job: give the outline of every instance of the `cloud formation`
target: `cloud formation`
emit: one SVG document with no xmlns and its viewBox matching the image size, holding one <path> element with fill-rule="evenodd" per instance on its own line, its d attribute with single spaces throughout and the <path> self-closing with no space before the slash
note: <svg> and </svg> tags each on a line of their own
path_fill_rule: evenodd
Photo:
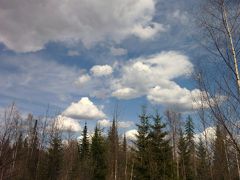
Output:
<svg viewBox="0 0 240 180">
<path fill-rule="evenodd" d="M 59 115 L 54 123 L 55 127 L 60 130 L 63 131 L 70 131 L 77 132 L 81 131 L 81 127 L 79 123 L 78 124 L 77 120 L 67 117 L 60 115 Z"/>
<path fill-rule="evenodd" d="M 112 74 L 113 71 L 111 66 L 107 65 L 96 65 L 92 67 L 91 70 L 90 70 L 93 75 L 94 76 L 98 77 L 105 76 Z"/>
<path fill-rule="evenodd" d="M 134 124 L 132 121 L 118 121 L 117 124 L 119 128 L 128 128 Z M 112 125 L 112 121 L 105 119 L 101 119 L 103 120 L 99 120 L 98 123 L 100 126 L 105 127 L 110 127 Z"/>
<path fill-rule="evenodd" d="M 130 140 L 135 141 L 136 140 L 136 136 L 138 133 L 136 129 L 134 129 L 127 131 L 125 134 L 127 139 Z"/>
<path fill-rule="evenodd" d="M 113 97 L 120 99 L 128 100 L 140 97 L 145 97 L 153 104 L 158 104 L 181 111 L 188 111 L 196 109 L 202 105 L 199 99 L 201 92 L 199 89 L 188 89 L 179 85 L 175 80 L 177 78 L 189 78 L 194 68 L 188 57 L 188 56 L 176 51 L 164 51 L 160 53 L 147 56 L 144 56 L 124 62 L 115 63 L 112 67 L 108 65 L 96 65 L 91 68 L 89 74 L 90 72 L 91 77 L 87 78 L 92 80 L 88 86 L 91 97 L 92 96 L 104 98 L 109 97 Z M 85 75 L 79 78 L 80 81 L 84 77 L 89 75 Z M 98 78 L 104 76 L 105 77 L 100 79 Z M 110 74 L 112 76 L 106 76 Z"/>
<path fill-rule="evenodd" d="M 134 35 L 142 39 L 148 39 L 153 37 L 160 32 L 165 30 L 164 25 L 152 21 L 155 11 L 155 0 L 107 0 L 103 1 L 93 0 L 89 1 L 81 0 L 73 0 L 69 1 L 61 0 L 31 0 L 33 1 L 26 0 L 16 1 L 0 0 L 0 20 L 1 24 L 0 35 L 0 42 L 2 42 L 10 49 L 19 52 L 24 52 L 37 51 L 43 49 L 45 44 L 49 42 L 63 42 L 72 44 L 81 41 L 86 47 L 90 47 L 99 42 L 109 40 L 119 42 L 129 36 Z"/>
<path fill-rule="evenodd" d="M 101 119 L 105 117 L 107 117 L 106 116 L 103 111 L 96 106 L 92 101 L 90 101 L 88 97 L 83 97 L 77 102 L 75 103 L 74 101 L 68 108 L 67 106 L 66 110 L 61 114 L 67 117 L 69 117 L 75 119 L 85 119 L 90 120 L 97 119 Z"/>
</svg>

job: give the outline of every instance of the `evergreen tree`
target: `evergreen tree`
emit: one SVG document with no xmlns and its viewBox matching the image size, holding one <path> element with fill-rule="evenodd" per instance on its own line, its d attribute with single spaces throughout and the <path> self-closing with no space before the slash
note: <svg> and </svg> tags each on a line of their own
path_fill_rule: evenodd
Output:
<svg viewBox="0 0 240 180">
<path fill-rule="evenodd" d="M 107 169 L 106 158 L 106 149 L 104 139 L 101 134 L 101 132 L 100 130 L 96 125 L 95 129 L 94 134 L 92 138 L 91 151 L 92 163 L 93 171 L 93 175 L 92 179 L 95 180 L 105 180 L 106 178 Z"/>
<path fill-rule="evenodd" d="M 85 121 L 85 124 L 82 136 L 83 136 L 80 147 L 80 156 L 81 160 L 88 159 L 89 157 L 89 142 L 88 135 L 87 124 Z"/>
<path fill-rule="evenodd" d="M 87 180 L 91 178 L 90 176 L 91 172 L 90 165 L 90 145 L 88 135 L 87 124 L 85 121 L 85 124 L 82 135 L 83 137 L 80 146 L 80 171 L 81 179 L 83 179 Z"/>
<path fill-rule="evenodd" d="M 149 144 L 150 149 L 150 153 L 147 155 L 150 156 L 150 179 L 159 180 L 172 179 L 172 162 L 171 164 L 172 157 L 172 153 L 170 145 L 169 146 L 170 141 L 166 138 L 167 134 L 167 132 L 163 129 L 167 126 L 161 122 L 161 118 L 157 111 L 157 113 L 153 117 L 154 123 L 155 124 L 151 125 L 151 130 L 149 136 L 150 143 Z"/>
<path fill-rule="evenodd" d="M 198 164 L 197 167 L 198 177 L 197 179 L 201 180 L 205 180 L 210 179 L 210 175 L 208 171 L 209 168 L 207 158 L 207 151 L 202 140 L 202 138 L 199 138 L 199 142 L 197 148 L 197 156 L 198 162 L 197 160 Z"/>
<path fill-rule="evenodd" d="M 185 128 L 186 140 L 188 148 L 187 149 L 189 157 L 189 162 L 186 164 L 189 165 L 185 167 L 186 169 L 186 178 L 190 180 L 195 179 L 196 177 L 197 172 L 196 169 L 196 159 L 195 154 L 196 156 L 195 150 L 194 133 L 194 126 L 192 118 L 189 116 L 188 116 L 186 124 L 185 123 Z"/>
<path fill-rule="evenodd" d="M 113 179 L 113 180 L 117 179 L 118 174 L 117 169 L 118 171 L 118 160 L 119 146 L 118 131 L 117 126 L 116 117 L 113 118 L 112 126 L 110 128 L 108 135 L 108 178 Z"/>
<path fill-rule="evenodd" d="M 180 129 L 178 146 L 179 162 L 179 171 L 180 179 L 185 180 L 187 179 L 186 172 L 187 174 L 187 168 L 189 165 L 189 160 L 188 145 L 183 133 L 181 129 Z"/>
<path fill-rule="evenodd" d="M 141 124 L 137 124 L 138 131 L 137 129 L 138 134 L 136 136 L 135 146 L 136 148 L 136 154 L 135 171 L 136 179 L 139 180 L 143 180 L 150 179 L 150 175 L 149 152 L 149 134 L 150 130 L 149 117 L 146 112 L 146 108 L 144 107 L 143 106 L 141 115 L 139 115 L 140 123 Z"/>
<path fill-rule="evenodd" d="M 51 139 L 50 146 L 48 150 L 48 156 L 47 154 L 48 160 L 48 179 L 51 180 L 58 180 L 61 171 L 62 161 L 63 152 L 62 145 L 62 141 L 58 133 L 55 133 Z"/>
</svg>

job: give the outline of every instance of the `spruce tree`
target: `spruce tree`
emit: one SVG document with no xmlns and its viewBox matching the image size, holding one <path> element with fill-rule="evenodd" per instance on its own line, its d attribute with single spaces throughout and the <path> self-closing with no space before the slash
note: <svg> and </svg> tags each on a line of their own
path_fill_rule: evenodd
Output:
<svg viewBox="0 0 240 180">
<path fill-rule="evenodd" d="M 118 173 L 118 163 L 119 145 L 118 132 L 116 118 L 115 116 L 113 119 L 112 125 L 108 133 L 107 145 L 108 151 L 108 178 L 113 179 L 117 179 Z"/>
<path fill-rule="evenodd" d="M 82 136 L 83 136 L 80 147 L 80 156 L 81 160 L 88 159 L 89 157 L 89 142 L 88 135 L 87 124 L 85 121 L 85 124 Z"/>
<path fill-rule="evenodd" d="M 85 124 L 82 135 L 83 137 L 80 146 L 80 171 L 81 179 L 83 179 L 87 180 L 91 178 L 90 175 L 91 169 L 89 168 L 90 166 L 90 147 L 88 135 L 87 124 L 85 121 Z"/>
<path fill-rule="evenodd" d="M 196 154 L 195 150 L 194 133 L 194 124 L 192 118 L 189 116 L 188 115 L 187 121 L 185 125 L 185 128 L 186 140 L 188 148 L 187 149 L 189 157 L 189 162 L 187 163 L 186 170 L 186 178 L 190 180 L 195 179 L 196 177 L 197 172 L 196 171 L 196 160 L 195 158 Z"/>
<path fill-rule="evenodd" d="M 197 171 L 198 177 L 197 179 L 201 180 L 205 180 L 210 179 L 210 175 L 208 171 L 209 168 L 207 158 L 207 152 L 206 147 L 205 147 L 201 137 L 199 138 L 199 142 L 197 146 L 197 152 L 196 150 L 197 158 Z"/>
<path fill-rule="evenodd" d="M 95 180 L 105 180 L 106 178 L 107 169 L 106 158 L 106 147 L 104 138 L 102 137 L 100 129 L 96 126 L 95 129 L 93 137 L 92 136 L 91 153 L 92 161 L 93 175 L 92 179 Z"/>
<path fill-rule="evenodd" d="M 169 144 L 170 142 L 168 138 L 167 140 L 167 132 L 163 129 L 165 129 L 166 125 L 161 122 L 161 118 L 157 111 L 154 117 L 153 115 L 153 119 L 154 123 L 155 124 L 151 125 L 151 130 L 149 134 L 149 138 L 150 142 L 149 141 L 150 153 L 147 155 L 150 156 L 150 179 L 162 180 L 167 179 L 172 179 L 172 162 L 171 164 L 172 157 L 172 153 L 171 148 Z"/>
<path fill-rule="evenodd" d="M 136 148 L 136 154 L 135 171 L 136 179 L 141 180 L 151 179 L 150 178 L 150 172 L 149 149 L 149 134 L 150 130 L 149 117 L 146 112 L 146 108 L 144 107 L 143 106 L 141 115 L 139 115 L 140 122 L 141 123 L 136 125 L 138 134 L 136 136 L 135 146 Z"/>
<path fill-rule="evenodd" d="M 179 162 L 179 171 L 180 179 L 182 180 L 186 180 L 187 176 L 186 177 L 187 172 L 187 168 L 189 165 L 189 160 L 188 145 L 183 133 L 181 129 L 180 128 L 179 139 L 178 146 Z"/>
</svg>

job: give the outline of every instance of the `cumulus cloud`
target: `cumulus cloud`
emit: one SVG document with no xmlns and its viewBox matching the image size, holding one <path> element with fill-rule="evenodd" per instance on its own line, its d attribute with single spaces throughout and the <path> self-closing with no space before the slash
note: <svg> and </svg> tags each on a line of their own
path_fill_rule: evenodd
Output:
<svg viewBox="0 0 240 180">
<path fill-rule="evenodd" d="M 158 33 L 164 30 L 164 25 L 152 21 L 155 11 L 155 0 L 110 0 L 100 1 L 94 0 L 90 1 L 80 0 L 73 0 L 69 1 L 61 0 L 34 0 L 30 1 L 26 0 L 16 1 L 1 0 L 0 3 L 0 20 L 1 24 L 0 35 L 0 41 L 4 43 L 9 49 L 20 52 L 24 52 L 35 51 L 43 49 L 45 44 L 49 42 L 64 42 L 74 44 L 72 43 L 81 41 L 87 48 L 99 42 L 109 39 L 118 42 L 131 35 L 135 35 L 140 38 L 145 39 L 153 37 Z"/>
<path fill-rule="evenodd" d="M 131 88 L 127 88 L 129 87 L 125 88 L 118 89 L 113 92 L 112 91 L 112 96 L 117 97 L 120 99 L 131 99 L 137 97 L 138 97 L 138 92 L 135 90 Z"/>
<path fill-rule="evenodd" d="M 104 97 L 114 97 L 127 100 L 144 96 L 153 104 L 160 104 L 166 107 L 174 108 L 180 111 L 188 111 L 198 109 L 202 104 L 200 101 L 200 97 L 203 93 L 198 89 L 188 89 L 179 85 L 175 80 L 177 78 L 188 78 L 191 74 L 193 70 L 193 65 L 187 56 L 177 51 L 171 51 L 165 52 L 166 51 L 160 53 L 129 60 L 128 62 L 118 63 L 114 65 L 114 69 L 108 65 L 95 65 L 90 70 L 91 78 L 94 79 L 92 86 L 93 91 L 92 95 Z M 104 76 L 106 78 L 100 80 L 97 78 Z M 208 107 L 205 101 L 204 108 Z M 110 76 L 106 75 L 113 74 Z"/>
<path fill-rule="evenodd" d="M 147 99 L 151 102 L 155 104 L 164 104 L 165 106 L 169 106 L 173 107 L 178 110 L 186 110 L 197 109 L 199 108 L 201 104 L 198 99 L 199 96 L 201 92 L 198 89 L 190 90 L 181 87 L 175 83 L 171 82 L 173 83 L 170 83 L 169 87 L 163 88 L 159 86 L 157 86 L 149 90 L 147 97 Z M 194 97 L 196 100 L 196 102 L 194 102 Z"/>
<path fill-rule="evenodd" d="M 189 90 L 185 88 L 180 87 L 173 79 L 181 77 L 186 77 L 193 71 L 193 66 L 189 60 L 188 57 L 178 52 L 172 51 L 164 52 L 146 57 L 141 57 L 130 61 L 123 65 L 121 68 L 119 77 L 114 79 L 112 82 L 113 89 L 112 96 L 113 96 L 119 99 L 130 99 L 143 96 L 147 96 L 147 99 L 151 102 L 157 104 L 169 105 L 170 106 L 174 105 L 183 109 L 191 109 L 193 105 L 192 96 L 192 92 L 194 95 L 201 91 L 197 90 Z"/>
<path fill-rule="evenodd" d="M 206 140 L 207 137 L 207 141 L 212 142 L 214 139 L 215 141 L 216 135 L 216 127 L 209 127 L 204 130 L 204 131 L 197 134 L 195 134 L 194 138 L 197 143 L 199 140 L 200 137 L 202 140 Z"/>
<path fill-rule="evenodd" d="M 130 140 L 134 140 L 132 141 L 136 140 L 136 136 L 138 133 L 136 129 L 134 129 L 127 131 L 125 134 L 127 139 Z"/>
<path fill-rule="evenodd" d="M 133 29 L 133 34 L 134 34 L 142 39 L 146 39 L 153 38 L 158 32 L 162 32 L 166 31 L 166 29 L 162 24 L 156 23 L 152 23 L 152 24 L 145 27 L 141 25 L 136 25 Z"/>
<path fill-rule="evenodd" d="M 70 131 L 77 132 L 81 131 L 81 127 L 79 123 L 74 119 L 60 115 L 59 115 L 54 123 L 55 127 L 60 130 L 63 131 Z"/>
<path fill-rule="evenodd" d="M 96 65 L 92 67 L 91 70 L 90 70 L 94 77 L 95 76 L 99 77 L 102 76 L 106 76 L 112 74 L 113 70 L 111 66 L 107 65 Z"/>
<path fill-rule="evenodd" d="M 83 74 L 85 75 L 81 75 L 75 82 L 76 85 L 80 87 L 82 87 L 83 86 L 91 80 L 91 77 L 87 74 Z"/>
<path fill-rule="evenodd" d="M 121 128 L 128 128 L 134 124 L 132 121 L 118 121 L 117 124 L 118 122 L 118 127 Z M 98 123 L 100 126 L 105 127 L 110 127 L 112 125 L 112 121 L 105 119 L 101 119 L 103 120 L 99 120 Z"/>
<path fill-rule="evenodd" d="M 88 97 L 82 97 L 78 102 L 74 103 L 74 102 L 67 108 L 66 109 L 62 114 L 62 115 L 75 119 L 101 119 L 105 117 L 106 116 L 103 111 L 96 106 L 92 101 L 90 101 Z"/>
</svg>

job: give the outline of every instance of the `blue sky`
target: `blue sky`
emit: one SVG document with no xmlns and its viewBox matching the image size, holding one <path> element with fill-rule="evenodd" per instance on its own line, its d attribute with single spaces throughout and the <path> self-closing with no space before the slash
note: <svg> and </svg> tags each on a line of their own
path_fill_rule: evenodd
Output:
<svg viewBox="0 0 240 180">
<path fill-rule="evenodd" d="M 192 104 L 191 97 L 200 92 L 195 88 L 191 76 L 197 62 L 204 59 L 205 52 L 199 45 L 198 29 L 194 23 L 194 17 L 199 4 L 193 0 L 171 0 L 167 1 L 159 0 L 111 0 L 101 1 L 93 0 L 89 1 L 79 0 L 66 1 L 62 0 L 34 0 L 30 1 L 26 0 L 18 1 L 0 0 L 0 54 L 0 107 L 4 108 L 14 101 L 23 113 L 31 112 L 37 115 L 44 115 L 49 104 L 52 116 L 59 113 L 64 120 L 74 125 L 80 122 L 81 126 L 87 120 L 92 127 L 99 120 L 103 126 L 108 126 L 107 121 L 111 120 L 114 107 L 118 104 L 120 118 L 124 131 L 133 129 L 142 105 L 147 105 L 150 109 L 155 106 L 163 112 L 167 107 L 182 112 L 192 113 L 192 108 L 197 109 L 196 104 Z"/>
</svg>

